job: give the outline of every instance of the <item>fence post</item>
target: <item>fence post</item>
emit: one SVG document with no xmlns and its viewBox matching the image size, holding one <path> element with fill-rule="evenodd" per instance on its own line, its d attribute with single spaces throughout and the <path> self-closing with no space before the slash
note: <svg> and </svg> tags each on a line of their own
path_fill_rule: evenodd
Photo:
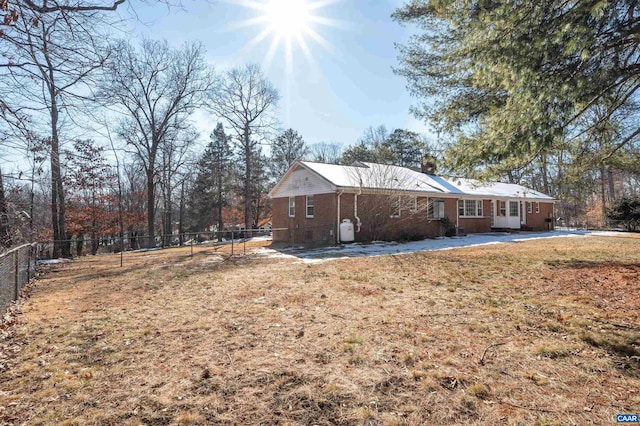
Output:
<svg viewBox="0 0 640 426">
<path fill-rule="evenodd" d="M 231 256 L 235 255 L 234 254 L 234 231 L 232 227 L 231 234 L 231 241 L 232 239 L 231 248 Z"/>
<path fill-rule="evenodd" d="M 29 245 L 28 247 L 27 258 L 27 280 L 29 281 L 31 278 L 31 269 L 32 249 L 32 245 Z"/>
<path fill-rule="evenodd" d="M 18 300 L 19 290 L 19 262 L 18 264 L 19 258 L 19 249 L 15 249 L 17 250 L 14 250 L 14 260 L 15 280 L 15 289 L 14 300 Z"/>
<path fill-rule="evenodd" d="M 36 245 L 32 243 L 29 247 L 29 280 L 35 276 L 36 258 L 37 251 L 37 247 Z"/>
</svg>

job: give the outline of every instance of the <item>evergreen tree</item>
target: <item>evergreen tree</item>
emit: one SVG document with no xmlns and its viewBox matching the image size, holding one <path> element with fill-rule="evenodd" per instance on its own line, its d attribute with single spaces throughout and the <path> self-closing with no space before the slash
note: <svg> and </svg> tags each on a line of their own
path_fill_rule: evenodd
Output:
<svg viewBox="0 0 640 426">
<path fill-rule="evenodd" d="M 346 165 L 350 165 L 357 161 L 365 162 L 369 162 L 406 167 L 420 167 L 422 154 L 427 152 L 427 144 L 423 141 L 418 133 L 402 129 L 395 129 L 390 135 L 384 126 L 379 126 L 376 128 L 370 127 L 366 129 L 358 143 L 347 148 L 342 154 L 341 163 Z"/>
<path fill-rule="evenodd" d="M 294 162 L 295 160 L 300 159 L 307 155 L 308 149 L 301 135 L 292 129 L 287 129 L 281 134 L 276 139 L 272 146 L 271 153 L 271 169 L 273 177 L 277 180 L 281 178 L 284 174 Z"/>
<path fill-rule="evenodd" d="M 612 220 L 617 221 L 623 224 L 628 231 L 635 231 L 640 225 L 640 198 L 624 197 L 615 201 L 607 213 L 608 218 Z"/>
<path fill-rule="evenodd" d="M 215 129 L 210 136 L 210 140 L 202 156 L 197 164 L 197 172 L 190 199 L 190 215 L 192 219 L 191 230 L 204 230 L 216 223 L 219 233 L 224 227 L 222 212 L 224 207 L 227 206 L 232 177 L 231 166 L 232 153 L 228 138 L 221 123 L 218 123 Z M 219 241 L 222 235 L 218 233 Z"/>
<path fill-rule="evenodd" d="M 406 167 L 420 167 L 422 155 L 427 152 L 427 146 L 418 133 L 412 131 L 401 129 L 395 129 L 383 143 L 384 147 L 395 156 L 395 165 Z"/>
<path fill-rule="evenodd" d="M 384 146 L 389 134 L 384 124 L 374 128 L 371 126 L 365 129 L 362 135 L 356 144 L 349 147 L 343 152 L 340 163 L 346 165 L 350 165 L 357 161 L 364 162 L 372 162 L 384 164 L 395 164 L 397 157 Z"/>
<path fill-rule="evenodd" d="M 419 117 L 431 121 L 436 127 L 452 136 L 448 157 L 451 167 L 462 173 L 482 172 L 486 175 L 494 175 L 521 169 L 542 156 L 564 148 L 568 140 L 574 142 L 587 132 L 600 126 L 631 103 L 640 86 L 640 40 L 637 36 L 640 10 L 634 0 L 596 1 L 541 0 L 533 2 L 472 0 L 465 3 L 434 0 L 413 0 L 392 15 L 398 22 L 418 25 L 423 30 L 400 48 L 401 65 L 397 72 L 407 78 L 410 90 L 421 102 L 413 111 Z M 597 153 L 596 163 L 601 162 L 638 138 L 640 131 L 637 122 L 618 135 L 616 141 Z M 597 121 L 585 119 L 596 108 L 605 108 Z"/>
</svg>

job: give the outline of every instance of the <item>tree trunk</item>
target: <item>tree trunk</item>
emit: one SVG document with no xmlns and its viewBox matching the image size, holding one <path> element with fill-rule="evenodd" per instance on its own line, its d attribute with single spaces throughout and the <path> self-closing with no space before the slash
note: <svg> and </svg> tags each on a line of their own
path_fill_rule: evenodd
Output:
<svg viewBox="0 0 640 426">
<path fill-rule="evenodd" d="M 67 258 L 71 257 L 70 248 L 70 242 L 67 238 L 65 230 L 65 208 L 59 149 L 59 138 L 57 126 L 58 122 L 58 110 L 55 91 L 51 88 L 51 107 L 50 111 L 51 121 L 51 171 L 52 199 L 51 208 L 53 231 L 54 246 L 53 257 L 57 258 L 61 256 Z"/>
<path fill-rule="evenodd" d="M 170 193 L 168 190 L 165 199 L 164 208 L 165 212 L 164 217 L 163 242 L 163 246 L 170 246 L 172 242 L 172 203 Z"/>
<path fill-rule="evenodd" d="M 613 171 L 611 167 L 608 167 L 607 171 L 608 175 L 609 197 L 609 201 L 612 202 L 615 200 L 615 184 L 614 180 Z"/>
<path fill-rule="evenodd" d="M 0 171 L 0 245 L 7 248 L 11 246 L 12 242 L 10 229 L 8 221 L 8 211 L 5 197 L 1 169 Z"/>
<path fill-rule="evenodd" d="M 218 214 L 217 221 L 217 229 L 218 233 L 217 234 L 217 238 L 218 242 L 221 242 L 223 237 L 224 223 L 222 215 L 223 207 L 222 197 L 223 197 L 222 191 L 223 190 L 219 189 L 218 195 L 217 216 Z M 221 186 L 218 187 L 221 188 Z"/>
<path fill-rule="evenodd" d="M 543 185 L 543 192 L 546 194 L 550 194 L 550 191 L 548 175 L 548 167 L 547 154 L 545 153 L 541 155 L 541 170 Z"/>
<path fill-rule="evenodd" d="M 179 245 L 182 246 L 184 242 L 184 230 L 183 226 L 184 218 L 184 212 L 185 184 L 185 180 L 183 180 L 181 186 L 180 200 L 179 209 L 179 222 L 178 226 L 179 240 Z"/>
<path fill-rule="evenodd" d="M 245 235 L 252 227 L 252 194 L 251 187 L 252 151 L 250 143 L 250 131 L 247 125 L 243 133 L 245 156 L 245 166 L 244 189 L 244 196 L 245 200 L 244 211 L 244 215 Z"/>
<path fill-rule="evenodd" d="M 83 248 L 84 246 L 84 234 L 80 233 L 81 234 L 78 234 L 76 241 L 76 256 L 79 257 L 82 255 Z"/>
<path fill-rule="evenodd" d="M 98 234 L 94 231 L 92 231 L 90 235 L 91 241 L 91 254 L 95 256 L 97 254 L 98 248 L 99 238 Z"/>
<path fill-rule="evenodd" d="M 601 163 L 601 186 L 602 208 L 602 222 L 604 226 L 606 219 L 606 211 L 607 213 L 606 204 L 606 200 L 605 179 L 606 165 L 603 163 Z"/>
<path fill-rule="evenodd" d="M 155 229 L 154 225 L 155 211 L 155 189 L 154 174 L 152 165 L 150 164 L 147 170 L 147 231 L 147 241 L 145 245 L 150 248 L 155 246 Z"/>
</svg>

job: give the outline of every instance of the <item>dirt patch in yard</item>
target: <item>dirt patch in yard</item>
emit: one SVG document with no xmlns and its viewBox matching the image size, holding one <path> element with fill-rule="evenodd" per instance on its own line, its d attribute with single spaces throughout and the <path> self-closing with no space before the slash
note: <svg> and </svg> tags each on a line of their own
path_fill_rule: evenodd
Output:
<svg viewBox="0 0 640 426">
<path fill-rule="evenodd" d="M 6 355 L 0 382 L 0 424 L 165 425 L 192 424 L 546 424 L 613 424 L 616 413 L 637 412 L 640 405 L 639 337 L 640 333 L 640 238 L 589 237 L 558 238 L 454 250 L 302 264 L 293 259 L 258 256 L 230 257 L 227 247 L 186 249 L 127 254 L 120 270 L 117 256 L 88 258 L 65 265 L 55 265 L 30 288 L 31 296 L 12 323 L 1 329 L 0 352 Z"/>
</svg>

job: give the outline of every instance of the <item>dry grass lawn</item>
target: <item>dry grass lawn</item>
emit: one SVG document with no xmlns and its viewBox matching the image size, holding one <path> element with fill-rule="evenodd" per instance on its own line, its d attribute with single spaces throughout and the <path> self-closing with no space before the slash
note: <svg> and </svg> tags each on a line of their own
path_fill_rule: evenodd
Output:
<svg viewBox="0 0 640 426">
<path fill-rule="evenodd" d="M 200 247 L 191 258 L 188 248 L 127 254 L 120 269 L 118 256 L 89 257 L 68 264 L 52 266 L 30 288 L 30 297 L 0 329 L 0 424 L 57 425 L 157 425 L 262 424 L 320 425 L 327 424 L 418 425 L 475 424 L 500 425 L 613 424 L 617 413 L 638 413 L 640 403 L 640 238 L 633 235 L 621 237 L 595 237 L 557 238 L 417 254 L 335 260 L 308 265 L 289 258 L 266 258 L 255 254 L 230 258 L 224 248 Z"/>
</svg>

